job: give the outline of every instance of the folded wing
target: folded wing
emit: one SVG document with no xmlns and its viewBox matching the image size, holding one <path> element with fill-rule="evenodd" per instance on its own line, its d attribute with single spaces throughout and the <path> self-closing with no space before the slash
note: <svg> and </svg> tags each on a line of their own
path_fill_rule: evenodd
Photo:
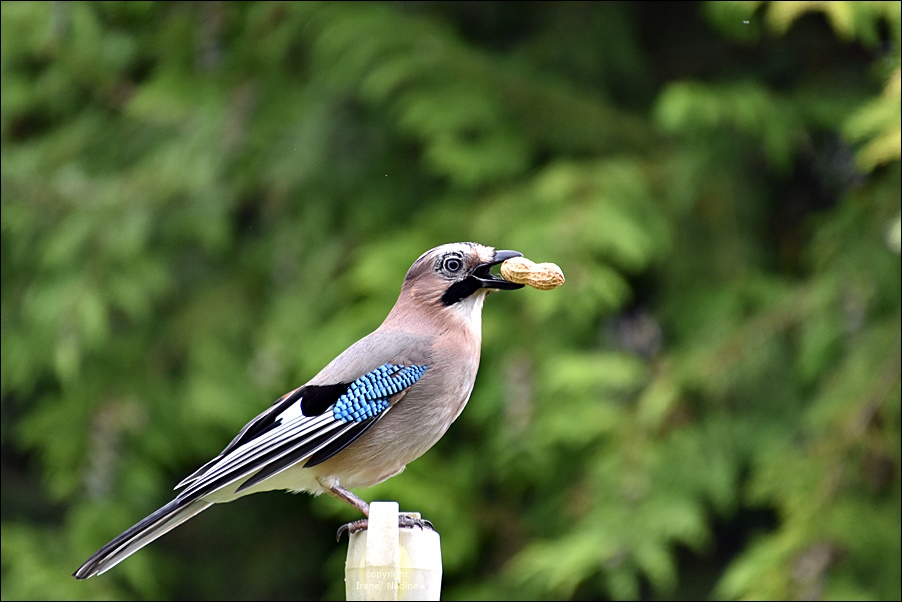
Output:
<svg viewBox="0 0 902 602">
<path fill-rule="evenodd" d="M 179 498 L 196 499 L 240 481 L 237 494 L 300 462 L 309 467 L 320 463 L 335 455 L 363 434 L 384 416 L 410 386 L 419 380 L 428 368 L 424 365 L 384 364 L 349 383 L 305 386 L 290 392 L 275 402 L 271 408 L 251 421 L 220 454 L 178 485 L 182 490 Z"/>
</svg>

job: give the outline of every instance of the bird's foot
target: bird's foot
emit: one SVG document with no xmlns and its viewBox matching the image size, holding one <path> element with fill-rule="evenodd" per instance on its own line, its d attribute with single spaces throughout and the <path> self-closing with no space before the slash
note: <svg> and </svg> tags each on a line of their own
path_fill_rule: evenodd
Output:
<svg viewBox="0 0 902 602">
<path fill-rule="evenodd" d="M 431 521 L 421 518 L 417 513 L 415 516 L 401 513 L 403 514 L 399 514 L 399 528 L 412 528 L 417 527 L 424 531 L 426 528 L 437 532 Z"/>
<path fill-rule="evenodd" d="M 368 528 L 368 519 L 364 518 L 340 526 L 336 534 L 336 541 L 340 541 L 342 535 L 346 532 L 351 535 Z"/>
<path fill-rule="evenodd" d="M 430 520 L 420 518 L 418 514 L 414 515 L 401 513 L 398 517 L 399 528 L 419 528 L 423 530 L 427 528 L 437 532 Z M 340 541 L 342 535 L 346 532 L 350 535 L 368 529 L 368 519 L 360 519 L 343 525 L 338 529 L 335 540 Z"/>
</svg>

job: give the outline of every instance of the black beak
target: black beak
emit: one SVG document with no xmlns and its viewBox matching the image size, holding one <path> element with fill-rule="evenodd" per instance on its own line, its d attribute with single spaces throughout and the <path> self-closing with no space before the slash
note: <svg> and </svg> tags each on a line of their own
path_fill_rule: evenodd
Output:
<svg viewBox="0 0 902 602">
<path fill-rule="evenodd" d="M 523 288 L 524 284 L 519 284 L 508 281 L 493 274 L 490 270 L 491 267 L 503 263 L 505 260 L 516 257 L 521 257 L 522 253 L 510 250 L 501 250 L 495 252 L 492 262 L 486 263 L 479 265 L 473 273 L 472 278 L 479 282 L 481 288 L 487 288 L 503 290 L 514 290 Z"/>
</svg>

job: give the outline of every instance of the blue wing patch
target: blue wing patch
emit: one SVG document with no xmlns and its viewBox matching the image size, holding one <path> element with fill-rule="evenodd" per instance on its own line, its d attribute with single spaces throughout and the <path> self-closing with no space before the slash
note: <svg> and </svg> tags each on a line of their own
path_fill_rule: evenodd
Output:
<svg viewBox="0 0 902 602">
<path fill-rule="evenodd" d="M 336 400 L 332 410 L 334 419 L 343 422 L 360 422 L 377 416 L 388 408 L 390 398 L 418 381 L 429 367 L 422 365 L 402 366 L 387 363 L 360 377 L 350 384 L 347 391 Z"/>
</svg>

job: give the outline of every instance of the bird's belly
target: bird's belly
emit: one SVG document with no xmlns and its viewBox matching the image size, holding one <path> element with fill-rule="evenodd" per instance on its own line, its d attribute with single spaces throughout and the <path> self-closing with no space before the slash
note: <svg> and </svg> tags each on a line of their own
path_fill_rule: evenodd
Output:
<svg viewBox="0 0 902 602">
<path fill-rule="evenodd" d="M 452 403 L 446 395 L 441 403 L 427 407 L 429 403 L 407 398 L 390 410 L 382 419 L 350 446 L 323 463 L 311 468 L 322 483 L 335 479 L 345 488 L 367 487 L 377 484 L 403 471 L 407 464 L 417 459 L 431 448 L 444 434 L 459 414 L 468 399 L 471 388 L 462 388 L 459 395 L 451 397 Z"/>
</svg>

